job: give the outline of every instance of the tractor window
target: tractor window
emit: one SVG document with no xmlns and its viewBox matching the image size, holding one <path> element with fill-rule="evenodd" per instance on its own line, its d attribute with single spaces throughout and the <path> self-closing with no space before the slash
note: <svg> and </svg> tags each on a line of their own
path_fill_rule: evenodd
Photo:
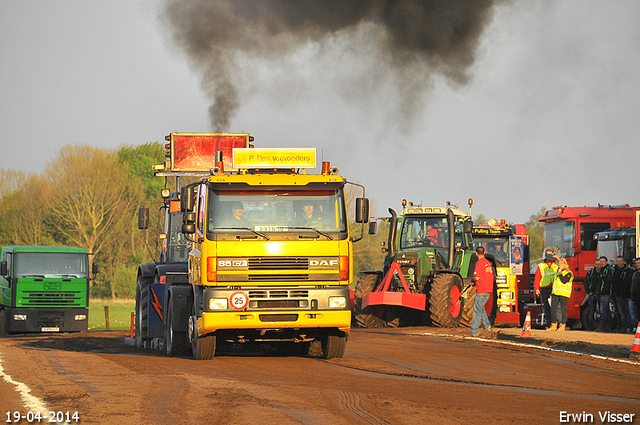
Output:
<svg viewBox="0 0 640 425">
<path fill-rule="evenodd" d="M 183 214 L 181 211 L 175 211 L 170 213 L 169 217 L 170 223 L 169 231 L 167 234 L 167 252 L 165 261 L 168 263 L 179 262 L 186 262 L 188 258 L 188 254 L 191 247 L 190 243 L 181 231 L 182 218 Z"/>
<path fill-rule="evenodd" d="M 449 239 L 447 224 L 447 217 L 436 218 L 432 217 L 405 217 L 404 224 L 402 230 L 400 244 L 401 249 L 413 247 L 448 247 Z"/>
</svg>

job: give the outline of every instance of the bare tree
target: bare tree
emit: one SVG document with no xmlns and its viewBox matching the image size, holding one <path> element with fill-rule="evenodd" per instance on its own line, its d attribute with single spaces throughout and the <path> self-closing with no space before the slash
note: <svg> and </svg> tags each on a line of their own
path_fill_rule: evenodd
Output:
<svg viewBox="0 0 640 425">
<path fill-rule="evenodd" d="M 115 152 L 86 145 L 66 145 L 48 165 L 45 175 L 50 179 L 52 188 L 47 199 L 51 214 L 53 226 L 71 244 L 86 248 L 93 255 L 98 255 L 110 244 L 119 244 L 131 228 L 130 224 L 133 219 L 135 208 L 142 196 L 141 182 L 129 177 L 127 165 L 117 162 Z"/>
<path fill-rule="evenodd" d="M 21 171 L 0 169 L 0 199 L 4 199 L 6 196 L 16 192 L 22 188 L 22 187 L 32 175 Z"/>
<path fill-rule="evenodd" d="M 3 243 L 19 245 L 29 245 L 52 244 L 53 239 L 47 228 L 46 221 L 48 213 L 44 200 L 50 191 L 48 181 L 35 174 L 14 174 L 11 179 L 3 179 L 7 175 L 3 173 L 1 185 L 7 184 L 3 189 L 2 202 L 1 206 Z M 15 189 L 12 185 L 19 185 Z"/>
</svg>

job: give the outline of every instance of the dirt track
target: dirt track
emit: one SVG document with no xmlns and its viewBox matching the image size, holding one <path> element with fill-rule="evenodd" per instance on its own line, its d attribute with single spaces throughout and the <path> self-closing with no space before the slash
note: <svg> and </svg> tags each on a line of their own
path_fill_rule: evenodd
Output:
<svg viewBox="0 0 640 425">
<path fill-rule="evenodd" d="M 327 361 L 316 358 L 280 356 L 266 348 L 252 352 L 228 350 L 211 361 L 198 362 L 186 357 L 171 358 L 125 345 L 125 332 L 105 332 L 71 335 L 20 336 L 0 340 L 0 354 L 6 379 L 0 382 L 0 404 L 6 411 L 27 411 L 15 384 L 6 382 L 7 375 L 31 388 L 31 394 L 44 401 L 49 410 L 79 412 L 81 423 L 239 423 L 370 424 L 463 423 L 558 423 L 560 411 L 592 413 L 599 424 L 598 411 L 640 415 L 640 364 L 628 360 L 633 335 L 566 332 L 563 336 L 534 330 L 531 338 L 519 339 L 520 329 L 501 330 L 483 340 L 468 338 L 464 329 L 455 331 L 433 328 L 373 329 L 354 329 L 344 358 Z M 582 345 L 594 354 L 616 357 L 624 362 L 505 344 L 495 342 L 529 342 L 535 345 L 573 350 Z M 593 341 L 588 344 L 574 339 Z"/>
</svg>

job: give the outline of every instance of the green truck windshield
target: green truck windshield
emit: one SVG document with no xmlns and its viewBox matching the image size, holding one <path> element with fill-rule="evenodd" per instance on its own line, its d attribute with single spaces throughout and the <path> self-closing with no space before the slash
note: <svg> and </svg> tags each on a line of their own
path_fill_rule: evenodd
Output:
<svg viewBox="0 0 640 425">
<path fill-rule="evenodd" d="M 22 252 L 14 254 L 13 265 L 13 275 L 15 278 L 32 277 L 43 277 L 47 278 L 52 277 L 83 278 L 86 279 L 89 275 L 87 255 L 82 253 L 64 253 L 42 252 Z"/>
</svg>

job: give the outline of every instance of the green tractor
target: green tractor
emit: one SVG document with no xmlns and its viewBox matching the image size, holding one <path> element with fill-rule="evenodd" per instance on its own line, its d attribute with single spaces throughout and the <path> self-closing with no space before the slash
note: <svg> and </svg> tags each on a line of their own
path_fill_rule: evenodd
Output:
<svg viewBox="0 0 640 425">
<path fill-rule="evenodd" d="M 470 286 L 477 257 L 473 249 L 472 230 L 473 224 L 470 215 L 447 202 L 445 208 L 416 206 L 403 200 L 403 210 L 399 217 L 394 210 L 390 208 L 389 227 L 388 243 L 383 243 L 383 250 L 386 254 L 383 271 L 369 270 L 361 272 L 355 290 L 355 321 L 359 326 L 368 328 L 426 325 L 445 327 L 469 326 L 472 318 L 476 286 Z M 470 198 L 469 207 L 473 204 Z"/>
</svg>

